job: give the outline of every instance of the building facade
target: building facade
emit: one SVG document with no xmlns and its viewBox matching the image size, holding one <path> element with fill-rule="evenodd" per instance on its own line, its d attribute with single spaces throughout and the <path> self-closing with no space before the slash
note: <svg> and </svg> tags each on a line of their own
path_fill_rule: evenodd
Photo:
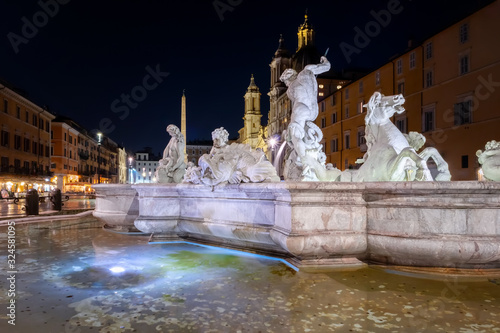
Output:
<svg viewBox="0 0 500 333">
<path fill-rule="evenodd" d="M 126 154 L 120 158 L 120 150 L 124 150 L 111 139 L 107 137 L 89 132 L 84 128 L 70 118 L 59 116 L 52 121 L 52 129 L 51 133 L 52 143 L 52 160 L 51 169 L 54 173 L 54 180 L 59 188 L 64 192 L 69 192 L 86 193 L 91 191 L 91 185 L 99 183 L 119 183 L 121 178 L 126 183 L 126 172 L 127 168 L 126 159 Z"/>
<path fill-rule="evenodd" d="M 54 115 L 31 101 L 21 93 L 17 92 L 16 89 L 0 82 L 0 122 L 1 126 L 0 149 L 1 162 L 0 167 L 0 187 L 14 193 L 24 192 L 30 188 L 34 188 L 40 191 L 50 191 L 50 179 L 51 175 L 50 166 L 51 161 L 50 152 L 51 141 L 50 137 L 51 125 Z"/>
<path fill-rule="evenodd" d="M 260 103 L 260 98 L 261 94 L 255 82 L 253 74 L 252 73 L 250 83 L 244 96 L 245 104 L 245 110 L 243 119 L 244 121 L 244 127 L 238 131 L 239 135 L 237 142 L 250 145 L 254 149 L 261 148 L 259 149 L 267 150 L 267 144 L 265 138 L 265 129 L 261 124 L 261 116 L 262 118 Z"/>
<path fill-rule="evenodd" d="M 282 137 L 290 122 L 292 108 L 292 104 L 286 93 L 287 89 L 286 85 L 279 79 L 286 69 L 291 68 L 298 72 L 304 69 L 304 67 L 310 64 L 319 64 L 321 56 L 315 45 L 315 32 L 306 15 L 304 23 L 299 26 L 297 34 L 298 38 L 296 52 L 292 54 L 287 50 L 283 37 L 280 35 L 279 45 L 270 64 L 270 90 L 268 94 L 270 101 L 270 109 L 268 115 L 268 123 L 266 127 L 266 135 L 268 142 L 274 142 L 275 144 L 269 147 L 267 156 L 271 162 L 278 167 L 278 173 L 282 175 L 282 169 L 285 152 L 285 138 Z M 319 103 L 334 91 L 336 91 L 338 86 L 346 84 L 348 80 L 342 78 L 331 69 L 329 72 L 321 74 L 317 77 L 318 85 L 318 101 Z M 280 160 L 275 163 L 276 159 Z"/>
<path fill-rule="evenodd" d="M 135 176 L 134 183 L 155 183 L 156 181 L 155 173 L 157 168 L 158 168 L 160 157 L 153 154 L 151 148 L 146 148 L 145 150 L 135 153 Z"/>
<path fill-rule="evenodd" d="M 200 157 L 205 154 L 209 154 L 212 148 L 212 143 L 207 141 L 208 142 L 200 141 L 195 141 L 186 145 L 186 149 L 188 156 L 188 161 L 193 163 L 194 165 L 198 166 L 198 162 Z"/>
<path fill-rule="evenodd" d="M 127 153 L 124 147 L 118 146 L 117 150 L 118 158 L 118 183 L 123 184 L 127 183 L 128 177 L 127 157 Z"/>
<path fill-rule="evenodd" d="M 404 134 L 413 131 L 422 133 L 427 139 L 426 147 L 435 147 L 447 162 L 452 176 L 452 180 L 471 180 L 479 178 L 477 174 L 479 167 L 475 153 L 479 149 L 483 149 L 486 142 L 494 139 L 499 141 L 500 113 L 498 107 L 500 100 L 500 47 L 495 34 L 486 32 L 500 31 L 500 22 L 493 13 L 500 13 L 500 2 L 496 1 L 491 4 L 424 41 L 418 45 L 409 45 L 409 49 L 374 71 L 359 79 L 340 86 L 338 90 L 319 103 L 320 113 L 315 123 L 322 129 L 324 135 L 323 144 L 328 162 L 340 169 L 357 168 L 355 161 L 363 156 L 366 149 L 364 137 L 364 119 L 366 110 L 362 105 L 367 102 L 373 92 L 378 91 L 385 95 L 402 94 L 405 98 L 405 112 L 392 118 L 395 124 Z"/>
</svg>

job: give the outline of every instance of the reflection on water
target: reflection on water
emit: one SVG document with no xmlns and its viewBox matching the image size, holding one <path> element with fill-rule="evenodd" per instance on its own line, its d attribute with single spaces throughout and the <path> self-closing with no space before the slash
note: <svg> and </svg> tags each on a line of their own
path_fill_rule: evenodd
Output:
<svg viewBox="0 0 500 333">
<path fill-rule="evenodd" d="M 500 332 L 500 279 L 492 273 L 473 277 L 444 274 L 451 271 L 428 271 L 417 273 L 402 269 L 378 267 L 344 270 L 301 270 L 297 272 L 281 262 L 258 257 L 240 256 L 217 249 L 205 248 L 187 244 L 165 244 L 147 245 L 147 236 L 129 236 L 105 232 L 96 224 L 83 223 L 69 226 L 44 224 L 16 226 L 17 238 L 17 321 L 15 327 L 8 325 L 5 311 L 0 313 L 0 332 L 32 332 L 36 330 L 53 332 L 307 332 Z M 6 246 L 6 228 L 2 226 L 0 237 L 2 246 Z M 2 309 L 8 303 L 7 293 L 0 294 L 0 301 Z"/>
</svg>

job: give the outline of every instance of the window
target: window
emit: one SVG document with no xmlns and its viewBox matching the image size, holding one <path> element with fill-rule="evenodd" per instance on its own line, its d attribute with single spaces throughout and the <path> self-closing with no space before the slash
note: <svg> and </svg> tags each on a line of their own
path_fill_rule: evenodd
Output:
<svg viewBox="0 0 500 333">
<path fill-rule="evenodd" d="M 24 152 L 29 152 L 30 148 L 30 142 L 29 138 L 24 138 Z"/>
<path fill-rule="evenodd" d="M 378 70 L 375 74 L 375 83 L 377 86 L 380 85 L 380 73 Z"/>
<path fill-rule="evenodd" d="M 469 72 L 469 56 L 468 54 L 461 57 L 459 63 L 459 70 L 460 76 Z"/>
<path fill-rule="evenodd" d="M 350 131 L 346 131 L 344 134 L 344 148 L 346 149 L 350 149 Z"/>
<path fill-rule="evenodd" d="M 9 158 L 7 157 L 2 156 L 1 159 L 1 170 L 4 171 L 8 171 L 9 167 Z"/>
<path fill-rule="evenodd" d="M 42 129 L 44 128 L 44 120 L 41 118 L 39 118 L 39 128 Z"/>
<path fill-rule="evenodd" d="M 433 47 L 432 42 L 428 42 L 425 46 L 425 56 L 426 60 L 431 59 L 433 56 Z"/>
<path fill-rule="evenodd" d="M 404 96 L 404 92 L 405 84 L 404 82 L 399 82 L 397 88 L 398 94 L 403 94 Z"/>
<path fill-rule="evenodd" d="M 323 116 L 323 118 L 321 118 L 321 128 L 325 128 L 326 126 L 326 120 Z"/>
<path fill-rule="evenodd" d="M 67 133 L 64 133 L 64 141 L 67 141 Z"/>
<path fill-rule="evenodd" d="M 69 136 L 69 143 L 72 144 L 73 142 L 73 138 L 70 134 Z"/>
<path fill-rule="evenodd" d="M 462 155 L 461 158 L 461 167 L 464 168 L 468 168 L 468 155 Z"/>
<path fill-rule="evenodd" d="M 331 147 L 330 151 L 333 153 L 334 152 L 338 152 L 338 138 L 335 138 L 331 140 Z"/>
<path fill-rule="evenodd" d="M 435 111 L 435 107 L 433 106 L 429 106 L 424 108 L 423 113 L 423 126 L 422 128 L 423 132 L 426 132 L 434 130 L 435 126 L 435 119 L 434 115 Z"/>
<path fill-rule="evenodd" d="M 349 118 L 349 105 L 346 105 L 345 108 L 345 118 Z"/>
<path fill-rule="evenodd" d="M 64 149 L 64 155 L 66 158 L 67 155 L 67 151 L 65 147 Z"/>
<path fill-rule="evenodd" d="M 345 160 L 345 169 L 348 169 L 349 167 L 349 162 L 347 158 Z"/>
<path fill-rule="evenodd" d="M 458 125 L 467 124 L 471 123 L 472 107 L 472 100 L 470 99 L 468 100 L 454 104 L 454 125 Z"/>
<path fill-rule="evenodd" d="M 396 70 L 398 75 L 402 74 L 403 70 L 402 65 L 402 59 L 398 59 L 396 63 Z"/>
<path fill-rule="evenodd" d="M 19 120 L 21 116 L 20 115 L 21 110 L 19 106 L 17 106 L 16 109 L 16 116 Z"/>
<path fill-rule="evenodd" d="M 359 92 L 360 94 L 363 93 L 364 89 L 363 81 L 360 81 L 359 84 Z"/>
<path fill-rule="evenodd" d="M 50 130 L 50 128 L 49 130 L 50 124 L 49 120 L 48 122 L 47 120 L 45 124 L 46 126 L 45 125 L 45 130 L 48 134 Z"/>
<path fill-rule="evenodd" d="M 331 123 L 334 124 L 337 122 L 337 114 L 336 112 L 332 114 L 331 117 Z"/>
<path fill-rule="evenodd" d="M 33 115 L 32 121 L 32 125 L 34 126 L 38 126 L 38 117 L 35 115 Z"/>
<path fill-rule="evenodd" d="M 325 101 L 322 101 L 320 104 L 320 108 L 321 112 L 324 112 L 325 110 Z"/>
<path fill-rule="evenodd" d="M 43 156 L 44 150 L 44 145 L 40 143 L 39 146 L 39 153 L 42 157 Z"/>
<path fill-rule="evenodd" d="M 4 113 L 8 113 L 8 100 L 4 99 Z"/>
<path fill-rule="evenodd" d="M 426 72 L 425 79 L 425 87 L 431 87 L 433 84 L 433 70 L 429 70 Z"/>
<path fill-rule="evenodd" d="M 461 25 L 459 29 L 459 35 L 460 43 L 464 43 L 468 41 L 469 39 L 469 27 L 467 23 L 465 23 Z"/>
<path fill-rule="evenodd" d="M 409 58 L 409 67 L 410 69 L 414 69 L 416 66 L 416 55 L 415 51 L 414 51 L 410 53 Z"/>
<path fill-rule="evenodd" d="M 336 104 L 336 95 L 334 95 L 336 94 L 332 95 L 331 102 L 331 106 L 335 106 Z"/>
<path fill-rule="evenodd" d="M 47 146 L 49 145 L 45 146 L 45 155 L 46 157 L 50 157 L 49 146 Z"/>
<path fill-rule="evenodd" d="M 72 152 L 70 149 L 69 154 L 69 158 L 72 158 Z"/>
<path fill-rule="evenodd" d="M 34 142 L 33 141 L 32 148 L 32 152 L 33 154 L 37 154 L 38 148 L 38 143 Z"/>
<path fill-rule="evenodd" d="M 51 136 L 51 139 L 55 138 L 53 136 L 53 131 L 50 132 Z"/>
<path fill-rule="evenodd" d="M 9 147 L 9 132 L 2 130 L 1 133 L 1 146 L 8 147 Z"/>
<path fill-rule="evenodd" d="M 365 135 L 365 128 L 363 127 L 359 127 L 357 133 L 357 146 L 360 147 L 366 144 Z"/>
<path fill-rule="evenodd" d="M 363 113 L 364 110 L 363 109 L 364 102 L 365 101 L 361 100 L 357 103 L 357 114 L 359 114 Z"/>
<path fill-rule="evenodd" d="M 26 110 L 25 113 L 25 122 L 28 123 L 29 123 L 29 111 Z"/>
<path fill-rule="evenodd" d="M 345 91 L 345 99 L 349 99 L 349 88 L 346 88 Z"/>
<path fill-rule="evenodd" d="M 397 116 L 396 117 L 396 121 L 395 119 L 396 126 L 401 133 L 407 133 L 407 117 Z"/>
<path fill-rule="evenodd" d="M 14 149 L 19 150 L 21 150 L 21 137 L 19 135 L 15 135 L 14 138 Z"/>
</svg>

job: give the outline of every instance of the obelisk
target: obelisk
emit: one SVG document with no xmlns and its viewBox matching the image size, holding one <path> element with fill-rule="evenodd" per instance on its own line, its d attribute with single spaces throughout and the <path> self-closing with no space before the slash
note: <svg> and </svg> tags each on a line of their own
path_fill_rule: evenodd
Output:
<svg viewBox="0 0 500 333">
<path fill-rule="evenodd" d="M 184 88 L 181 103 L 181 132 L 184 137 L 185 142 L 184 149 L 184 161 L 187 165 L 188 157 L 186 151 L 187 140 L 186 131 L 186 101 L 185 90 Z"/>
</svg>

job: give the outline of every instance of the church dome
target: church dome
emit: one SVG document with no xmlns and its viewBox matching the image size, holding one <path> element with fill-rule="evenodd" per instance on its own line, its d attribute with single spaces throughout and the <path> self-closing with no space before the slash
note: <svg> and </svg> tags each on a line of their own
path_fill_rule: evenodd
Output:
<svg viewBox="0 0 500 333">
<path fill-rule="evenodd" d="M 313 45 L 305 45 L 295 53 L 292 58 L 292 65 L 293 69 L 299 72 L 306 66 L 310 64 L 318 64 L 320 61 L 320 55 L 318 49 Z"/>
<path fill-rule="evenodd" d="M 285 46 L 284 41 L 284 39 L 281 34 L 280 36 L 279 42 L 279 46 L 275 53 L 275 58 L 284 57 L 284 58 L 288 58 L 291 56 Z"/>
</svg>

